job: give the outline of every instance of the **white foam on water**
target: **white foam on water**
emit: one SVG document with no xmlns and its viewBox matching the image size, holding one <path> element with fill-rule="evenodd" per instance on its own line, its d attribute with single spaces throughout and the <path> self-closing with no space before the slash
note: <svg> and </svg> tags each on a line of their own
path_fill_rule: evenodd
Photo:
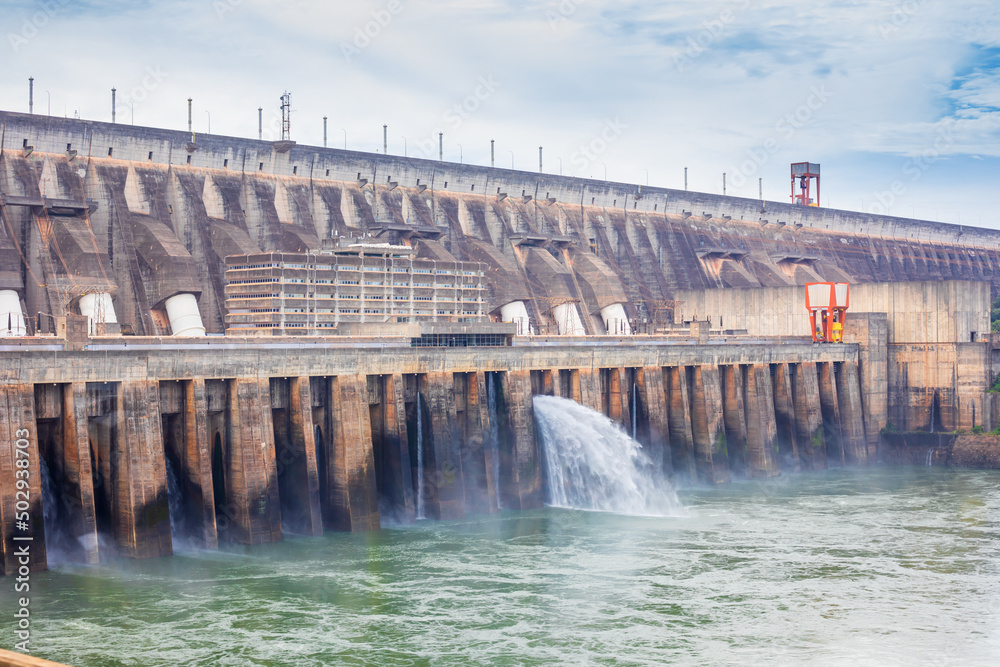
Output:
<svg viewBox="0 0 1000 667">
<path fill-rule="evenodd" d="M 570 400 L 547 396 L 536 396 L 533 401 L 545 461 L 550 506 L 644 516 L 676 516 L 682 513 L 682 508 L 672 484 L 646 453 L 641 444 L 631 437 L 617 424 L 605 416 Z"/>
</svg>

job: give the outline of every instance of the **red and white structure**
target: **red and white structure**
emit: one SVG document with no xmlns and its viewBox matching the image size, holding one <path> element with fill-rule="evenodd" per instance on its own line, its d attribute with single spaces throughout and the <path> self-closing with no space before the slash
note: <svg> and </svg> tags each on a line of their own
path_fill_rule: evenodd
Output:
<svg viewBox="0 0 1000 667">
<path fill-rule="evenodd" d="M 846 318 L 846 312 L 849 307 L 849 283 L 809 283 L 805 285 L 806 295 L 806 307 L 809 312 L 811 329 L 814 342 L 820 343 L 827 342 L 841 343 L 843 326 Z"/>
</svg>

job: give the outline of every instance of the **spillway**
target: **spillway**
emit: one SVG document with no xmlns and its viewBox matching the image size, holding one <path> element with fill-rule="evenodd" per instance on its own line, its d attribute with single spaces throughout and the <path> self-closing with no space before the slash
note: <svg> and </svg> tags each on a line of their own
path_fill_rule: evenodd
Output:
<svg viewBox="0 0 1000 667">
<path fill-rule="evenodd" d="M 621 426 L 602 414 L 567 399 L 537 395 L 533 400 L 546 468 L 548 504 L 556 507 L 611 512 L 634 515 L 661 516 L 674 514 L 681 508 L 671 483 L 644 450 L 641 444 L 625 433 Z"/>
</svg>

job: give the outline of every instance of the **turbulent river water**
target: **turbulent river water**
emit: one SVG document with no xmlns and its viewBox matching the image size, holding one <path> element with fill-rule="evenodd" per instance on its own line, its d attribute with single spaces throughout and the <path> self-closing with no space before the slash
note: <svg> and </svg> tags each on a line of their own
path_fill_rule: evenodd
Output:
<svg viewBox="0 0 1000 667">
<path fill-rule="evenodd" d="M 64 566 L 31 576 L 32 643 L 35 654 L 81 667 L 112 665 L 434 665 L 649 664 L 1000 665 L 1000 472 L 871 468 L 792 476 L 773 483 L 743 482 L 725 488 L 680 490 L 681 510 L 674 516 L 644 517 L 556 508 L 386 529 L 373 534 L 336 534 L 251 548 L 229 547 L 218 553 L 192 552 L 153 561 L 123 561 L 96 567 Z M 0 621 L 8 646 L 13 645 L 14 582 L 6 580 L 0 602 L 11 613 Z"/>
</svg>

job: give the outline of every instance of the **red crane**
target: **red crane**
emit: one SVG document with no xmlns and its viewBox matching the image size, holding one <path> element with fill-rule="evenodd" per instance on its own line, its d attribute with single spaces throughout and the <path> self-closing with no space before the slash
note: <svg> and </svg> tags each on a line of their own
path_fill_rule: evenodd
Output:
<svg viewBox="0 0 1000 667">
<path fill-rule="evenodd" d="M 820 164 L 804 162 L 791 164 L 791 196 L 793 204 L 818 207 L 820 203 Z M 815 180 L 815 201 L 812 197 L 812 188 L 813 180 Z M 796 184 L 799 188 L 800 193 L 796 194 Z"/>
</svg>

